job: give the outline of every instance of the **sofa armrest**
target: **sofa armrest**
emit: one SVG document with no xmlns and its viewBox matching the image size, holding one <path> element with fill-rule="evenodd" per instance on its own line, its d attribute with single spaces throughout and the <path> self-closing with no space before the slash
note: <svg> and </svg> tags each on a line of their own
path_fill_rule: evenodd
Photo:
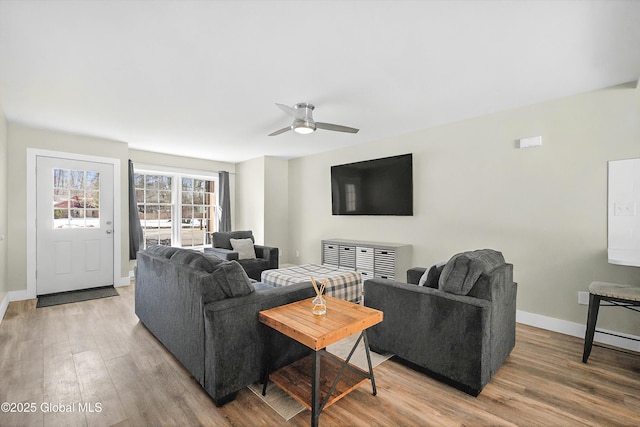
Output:
<svg viewBox="0 0 640 427">
<path fill-rule="evenodd" d="M 213 255 L 225 261 L 237 260 L 239 259 L 238 252 L 222 248 L 205 248 L 204 251 L 205 253 Z"/>
<path fill-rule="evenodd" d="M 204 349 L 207 374 L 204 387 L 210 395 L 215 397 L 226 396 L 262 379 L 266 366 L 266 360 L 270 359 L 276 369 L 292 362 L 307 354 L 308 348 L 259 322 L 258 315 L 260 311 L 312 297 L 315 293 L 309 281 L 289 286 L 273 288 L 263 291 L 252 293 L 246 296 L 226 299 L 208 303 L 204 307 L 205 337 Z M 274 349 L 269 358 L 265 358 L 265 352 L 270 348 Z"/>
<path fill-rule="evenodd" d="M 414 267 L 408 270 L 407 271 L 407 283 L 417 285 L 419 282 L 422 276 L 428 269 L 429 268 L 419 267 Z"/>
<path fill-rule="evenodd" d="M 269 269 L 277 269 L 279 266 L 279 249 L 275 247 L 272 247 L 260 245 L 254 245 L 255 252 L 257 258 L 266 259 L 269 263 Z"/>
</svg>

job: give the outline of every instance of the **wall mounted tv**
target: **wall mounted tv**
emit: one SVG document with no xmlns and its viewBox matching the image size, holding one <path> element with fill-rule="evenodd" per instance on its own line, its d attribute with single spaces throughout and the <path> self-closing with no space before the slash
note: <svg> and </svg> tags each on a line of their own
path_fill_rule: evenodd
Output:
<svg viewBox="0 0 640 427">
<path fill-rule="evenodd" d="M 395 156 L 334 166 L 331 167 L 332 210 L 333 215 L 382 215 L 413 216 L 413 194 L 412 153 Z"/>
</svg>

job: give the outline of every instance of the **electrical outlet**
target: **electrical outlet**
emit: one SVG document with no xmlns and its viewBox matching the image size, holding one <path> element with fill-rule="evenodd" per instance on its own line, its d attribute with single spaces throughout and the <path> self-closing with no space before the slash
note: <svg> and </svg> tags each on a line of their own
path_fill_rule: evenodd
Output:
<svg viewBox="0 0 640 427">
<path fill-rule="evenodd" d="M 299 250 L 296 250 L 295 252 L 295 256 L 298 257 L 300 256 L 300 254 Z"/>
<path fill-rule="evenodd" d="M 579 291 L 578 294 L 578 304 L 583 305 L 588 305 L 589 303 L 589 292 Z"/>
</svg>

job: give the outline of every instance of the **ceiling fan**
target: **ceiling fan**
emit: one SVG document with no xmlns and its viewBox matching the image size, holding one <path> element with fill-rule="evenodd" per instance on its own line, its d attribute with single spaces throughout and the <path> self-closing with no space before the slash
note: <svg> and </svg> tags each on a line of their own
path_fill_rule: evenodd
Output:
<svg viewBox="0 0 640 427">
<path fill-rule="evenodd" d="M 275 105 L 285 112 L 293 117 L 293 122 L 290 126 L 280 129 L 268 135 L 271 136 L 275 136 L 291 130 L 301 134 L 309 134 L 318 129 L 351 133 L 356 133 L 360 130 L 355 128 L 339 125 L 314 121 L 312 114 L 315 107 L 309 103 L 297 103 L 293 108 L 282 104 L 276 103 Z"/>
</svg>

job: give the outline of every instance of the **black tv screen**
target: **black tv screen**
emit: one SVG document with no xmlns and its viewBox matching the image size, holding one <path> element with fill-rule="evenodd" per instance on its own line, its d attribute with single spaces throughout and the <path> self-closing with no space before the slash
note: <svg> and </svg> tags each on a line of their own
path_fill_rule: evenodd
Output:
<svg viewBox="0 0 640 427">
<path fill-rule="evenodd" d="M 405 154 L 396 156 L 333 166 L 331 168 L 332 208 L 333 215 L 386 215 L 413 216 L 413 189 L 412 166 L 412 154 Z"/>
</svg>

